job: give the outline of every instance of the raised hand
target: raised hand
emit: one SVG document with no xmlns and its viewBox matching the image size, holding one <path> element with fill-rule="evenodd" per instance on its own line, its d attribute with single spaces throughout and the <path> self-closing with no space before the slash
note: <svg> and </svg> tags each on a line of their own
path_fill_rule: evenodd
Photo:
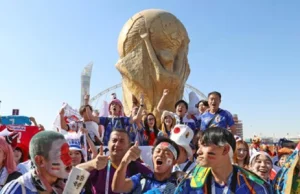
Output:
<svg viewBox="0 0 300 194">
<path fill-rule="evenodd" d="M 34 117 L 29 117 L 30 121 L 35 122 L 36 121 Z"/>
<path fill-rule="evenodd" d="M 169 93 L 169 89 L 164 89 L 163 92 L 163 96 L 167 96 Z"/>
<path fill-rule="evenodd" d="M 135 161 L 140 157 L 141 151 L 138 146 L 139 146 L 137 141 L 136 143 L 135 141 L 135 144 L 128 150 L 123 158 L 123 161 L 125 161 L 129 164 L 131 161 Z"/>
<path fill-rule="evenodd" d="M 92 167 L 95 169 L 100 170 L 106 167 L 109 159 L 109 156 L 105 156 L 103 153 L 103 146 L 100 146 L 100 151 L 98 155 L 92 160 L 91 159 Z"/>
</svg>

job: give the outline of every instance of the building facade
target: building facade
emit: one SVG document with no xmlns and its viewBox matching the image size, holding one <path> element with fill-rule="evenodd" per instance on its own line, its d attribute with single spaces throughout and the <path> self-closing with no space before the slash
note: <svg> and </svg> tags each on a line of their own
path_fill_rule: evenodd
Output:
<svg viewBox="0 0 300 194">
<path fill-rule="evenodd" d="M 242 121 L 238 119 L 238 115 L 237 114 L 233 114 L 233 119 L 235 123 L 236 129 L 236 135 L 237 135 L 243 139 L 243 125 Z"/>
</svg>

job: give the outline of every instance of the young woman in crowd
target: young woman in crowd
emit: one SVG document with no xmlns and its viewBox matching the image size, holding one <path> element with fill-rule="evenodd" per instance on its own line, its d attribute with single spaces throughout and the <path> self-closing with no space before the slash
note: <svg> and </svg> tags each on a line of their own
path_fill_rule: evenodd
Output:
<svg viewBox="0 0 300 194">
<path fill-rule="evenodd" d="M 249 166 L 251 171 L 255 173 L 260 177 L 266 181 L 270 183 L 270 176 L 272 169 L 273 166 L 272 159 L 268 153 L 261 151 L 253 154 L 250 159 L 250 164 Z"/>
<path fill-rule="evenodd" d="M 176 123 L 175 117 L 174 116 L 172 112 L 167 111 L 163 111 L 163 113 L 161 117 L 161 123 L 162 121 L 161 130 L 158 134 L 158 136 L 170 137 L 171 130 L 172 130 Z"/>
<path fill-rule="evenodd" d="M 13 151 L 11 147 L 6 141 L 4 137 L 0 136 L 0 190 L 3 188 L 6 183 L 8 183 L 13 180 L 18 178 L 22 174 L 18 172 L 16 170 L 16 164 L 14 160 L 14 155 Z"/>
<path fill-rule="evenodd" d="M 28 160 L 28 150 L 29 148 L 21 144 L 18 144 L 14 150 L 14 159 L 16 163 L 16 165 L 17 165 Z"/>
<path fill-rule="evenodd" d="M 67 134 L 69 135 L 65 135 L 65 137 L 67 140 L 69 145 L 70 155 L 70 156 L 72 160 L 72 166 L 74 167 L 82 163 L 86 162 L 85 159 L 85 155 L 87 154 L 82 147 L 81 142 L 80 142 L 82 138 L 80 138 L 76 141 L 72 141 L 72 134 Z M 92 156 L 91 158 L 95 158 L 97 154 L 97 150 L 93 142 L 89 136 L 88 133 L 87 129 L 83 128 L 80 128 L 81 132 L 86 136 L 87 143 L 89 148 L 90 148 Z M 84 194 L 88 194 L 92 193 L 92 186 L 90 181 L 88 179 L 83 189 L 84 193 L 83 191 Z"/>
<path fill-rule="evenodd" d="M 293 150 L 288 148 L 280 148 L 282 149 L 278 150 L 278 159 L 277 166 L 281 168 L 285 163 L 287 159 L 293 152 Z"/>
<path fill-rule="evenodd" d="M 144 145 L 147 145 L 152 146 L 154 143 L 155 139 L 156 139 L 159 132 L 159 129 L 157 128 L 156 119 L 153 113 L 148 113 L 146 119 L 144 121 Z"/>
<path fill-rule="evenodd" d="M 234 164 L 238 165 L 239 166 L 244 168 L 248 168 L 249 164 L 250 155 L 249 152 L 249 148 L 248 144 L 244 141 L 242 140 L 240 140 L 236 142 L 236 149 L 235 151 L 233 161 L 234 159 Z"/>
</svg>

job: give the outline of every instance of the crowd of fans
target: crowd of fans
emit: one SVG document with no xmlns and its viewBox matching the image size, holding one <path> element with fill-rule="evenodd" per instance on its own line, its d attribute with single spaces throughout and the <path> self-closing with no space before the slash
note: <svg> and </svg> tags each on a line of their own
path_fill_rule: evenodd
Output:
<svg viewBox="0 0 300 194">
<path fill-rule="evenodd" d="M 0 194 L 13 194 L 62 193 L 72 168 L 82 169 L 90 173 L 86 183 L 74 182 L 74 188 L 80 188 L 78 193 L 93 193 L 102 194 L 125 193 L 209 193 L 235 193 L 239 194 L 250 193 L 300 193 L 300 175 L 299 144 L 281 144 L 271 151 L 268 146 L 254 141 L 250 145 L 242 139 L 236 135 L 236 129 L 231 112 L 220 108 L 221 96 L 220 92 L 212 92 L 208 94 L 208 101 L 202 100 L 195 105 L 198 109 L 198 113 L 193 115 L 188 112 L 188 103 L 181 99 L 174 105 L 175 113 L 164 109 L 164 102 L 168 99 L 169 91 L 165 89 L 156 110 L 161 113 L 161 118 L 156 118 L 154 114 L 146 112 L 142 95 L 132 108 L 130 117 L 124 115 L 122 103 L 113 95 L 108 108 L 109 116 L 103 117 L 88 104 L 89 96 L 85 96 L 85 104 L 79 110 L 82 119 L 70 122 L 66 119 L 65 108 L 60 110 L 60 127 L 56 131 L 44 130 L 43 126 L 37 124 L 34 118 L 30 118 L 31 123 L 39 127 L 40 131 L 31 138 L 29 148 L 14 146 L 14 140 L 18 138 L 16 133 L 12 133 L 4 137 L 0 137 Z M 141 157 L 143 145 L 151 148 L 148 161 Z"/>
</svg>

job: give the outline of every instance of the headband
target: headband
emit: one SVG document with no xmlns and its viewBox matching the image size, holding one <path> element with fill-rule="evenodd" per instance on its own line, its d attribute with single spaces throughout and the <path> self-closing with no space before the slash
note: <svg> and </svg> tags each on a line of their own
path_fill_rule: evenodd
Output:
<svg viewBox="0 0 300 194">
<path fill-rule="evenodd" d="M 253 153 L 251 157 L 250 156 L 249 164 L 251 165 L 252 162 L 256 156 L 261 155 L 265 155 L 272 163 L 272 159 L 269 154 L 263 151 L 259 151 L 261 152 L 257 152 Z"/>
<path fill-rule="evenodd" d="M 178 154 L 174 146 L 173 147 L 170 143 L 166 142 L 162 142 L 156 146 L 155 149 L 158 148 L 165 148 L 169 149 L 172 153 L 174 156 L 176 160 L 178 155 Z"/>
</svg>

